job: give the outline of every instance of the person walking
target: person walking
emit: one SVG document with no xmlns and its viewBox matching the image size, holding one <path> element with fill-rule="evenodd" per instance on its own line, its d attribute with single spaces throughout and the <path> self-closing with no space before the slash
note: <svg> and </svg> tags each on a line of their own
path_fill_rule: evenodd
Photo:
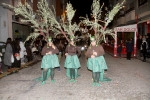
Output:
<svg viewBox="0 0 150 100">
<path fill-rule="evenodd" d="M 66 71 L 66 75 L 70 78 L 69 82 L 76 82 L 76 78 L 79 76 L 78 72 L 78 68 L 80 68 L 81 67 L 80 62 L 78 58 L 78 57 L 81 53 L 81 50 L 75 45 L 74 41 L 75 40 L 71 38 L 69 45 L 66 47 L 65 54 L 66 58 L 65 61 L 65 65 L 64 66 L 67 70 Z"/>
<path fill-rule="evenodd" d="M 93 81 L 92 86 L 100 86 L 99 82 L 100 80 L 103 81 L 104 79 L 104 70 L 107 70 L 108 69 L 105 61 L 104 56 L 105 53 L 103 48 L 102 45 L 99 44 L 98 46 L 96 43 L 96 41 L 94 37 L 91 37 L 90 40 L 91 40 L 91 44 L 88 49 L 86 53 L 85 52 L 85 56 L 86 56 L 88 60 L 87 65 L 88 69 L 92 71 L 92 73 Z"/>
<path fill-rule="evenodd" d="M 48 42 L 47 46 L 44 46 L 41 53 L 43 56 L 41 66 L 42 70 L 43 68 L 42 75 L 42 84 L 45 84 L 45 81 L 49 78 L 47 77 L 51 76 L 51 82 L 55 82 L 54 77 L 54 71 L 55 67 L 56 67 L 60 66 L 57 55 L 55 55 L 59 52 L 56 46 L 52 43 L 52 39 L 50 38 L 48 38 Z"/>
</svg>

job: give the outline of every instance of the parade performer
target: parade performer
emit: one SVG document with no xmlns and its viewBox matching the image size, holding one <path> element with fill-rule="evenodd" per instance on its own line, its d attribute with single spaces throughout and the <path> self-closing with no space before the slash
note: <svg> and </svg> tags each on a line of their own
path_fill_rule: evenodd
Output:
<svg viewBox="0 0 150 100">
<path fill-rule="evenodd" d="M 66 53 L 65 52 L 66 58 L 64 67 L 67 68 L 66 73 L 66 75 L 70 78 L 69 82 L 76 82 L 76 78 L 79 76 L 78 72 L 78 68 L 82 67 L 80 66 L 80 62 L 78 58 L 78 55 L 82 54 L 81 53 L 81 49 L 80 51 L 79 47 L 76 46 L 73 39 L 71 39 L 71 40 L 68 46 L 67 46 L 65 51 Z"/>
<path fill-rule="evenodd" d="M 100 80 L 103 81 L 104 79 L 104 70 L 108 68 L 107 67 L 105 60 L 103 56 L 105 53 L 103 47 L 100 45 L 96 45 L 96 42 L 94 37 L 91 37 L 90 40 L 91 40 L 91 44 L 86 53 L 85 54 L 88 59 L 87 65 L 88 69 L 92 71 L 92 73 L 93 81 L 92 86 L 100 86 L 99 82 Z"/>
<path fill-rule="evenodd" d="M 60 66 L 59 63 L 58 58 L 56 54 L 59 52 L 57 48 L 56 49 L 56 45 L 55 47 L 53 43 L 52 44 L 52 39 L 50 38 L 48 38 L 48 42 L 47 46 L 43 47 L 41 54 L 43 55 L 41 66 L 41 68 L 43 68 L 42 77 L 41 81 L 42 79 L 42 84 L 45 84 L 45 81 L 49 78 L 47 77 L 51 76 L 51 82 L 55 82 L 54 77 L 54 68 Z"/>
</svg>

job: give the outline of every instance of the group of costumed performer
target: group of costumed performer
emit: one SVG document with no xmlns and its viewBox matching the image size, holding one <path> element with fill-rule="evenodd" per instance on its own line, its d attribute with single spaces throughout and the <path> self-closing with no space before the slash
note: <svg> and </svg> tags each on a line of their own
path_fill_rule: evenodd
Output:
<svg viewBox="0 0 150 100">
<path fill-rule="evenodd" d="M 79 75 L 78 72 L 78 68 L 82 67 L 80 66 L 80 62 L 78 58 L 78 57 L 81 53 L 81 51 L 75 44 L 73 39 L 71 39 L 71 40 L 68 46 L 67 46 L 65 51 L 66 53 L 65 52 L 66 58 L 64 67 L 66 68 L 66 75 L 70 78 L 69 82 L 76 82 L 75 78 L 76 79 Z"/>
<path fill-rule="evenodd" d="M 43 48 L 41 53 L 43 56 L 41 66 L 42 70 L 43 68 L 42 75 L 41 79 L 42 77 L 41 81 L 42 79 L 42 84 L 45 84 L 45 81 L 49 78 L 47 77 L 51 76 L 51 82 L 55 82 L 54 77 L 54 71 L 55 67 L 59 67 L 60 66 L 58 58 L 56 54 L 60 52 L 59 51 L 56 46 L 52 43 L 52 39 L 50 38 L 48 38 L 48 42 L 46 46 L 44 47 Z"/>
<path fill-rule="evenodd" d="M 99 80 L 100 81 L 104 81 L 104 72 L 107 68 L 107 66 L 103 55 L 105 54 L 104 50 L 102 46 L 102 45 L 99 44 L 98 46 L 96 43 L 96 41 L 94 37 L 90 37 L 91 43 L 91 44 L 88 49 L 86 53 L 85 54 L 88 60 L 87 65 L 88 69 L 92 71 L 92 73 L 93 81 L 92 86 L 100 86 Z"/>
<path fill-rule="evenodd" d="M 42 70 L 43 69 L 42 73 L 42 77 L 38 78 L 42 81 L 42 84 L 45 84 L 46 80 L 51 76 L 51 82 L 55 82 L 54 77 L 54 73 L 55 67 L 59 67 L 60 66 L 57 54 L 59 53 L 59 51 L 56 46 L 52 43 L 52 39 L 50 37 L 48 40 L 47 46 L 43 47 L 41 54 L 43 55 L 41 66 Z M 69 82 L 76 82 L 76 78 L 79 76 L 78 72 L 78 68 L 82 67 L 80 66 L 80 62 L 78 58 L 78 54 L 79 55 L 81 54 L 81 50 L 76 46 L 73 39 L 72 38 L 69 44 L 66 48 L 65 52 L 66 59 L 64 65 L 65 63 L 64 67 L 66 68 L 66 77 L 67 75 L 70 79 Z"/>
</svg>

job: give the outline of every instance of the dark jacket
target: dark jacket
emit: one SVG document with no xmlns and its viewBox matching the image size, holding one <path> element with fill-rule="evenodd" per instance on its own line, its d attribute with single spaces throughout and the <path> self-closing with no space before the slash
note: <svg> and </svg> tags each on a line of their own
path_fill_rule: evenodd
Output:
<svg viewBox="0 0 150 100">
<path fill-rule="evenodd" d="M 137 48 L 140 49 L 142 43 L 142 39 L 137 39 Z"/>
<path fill-rule="evenodd" d="M 122 45 L 118 46 L 117 51 L 117 53 L 121 53 L 122 51 L 122 46 L 120 46 Z"/>
<path fill-rule="evenodd" d="M 146 52 L 148 47 L 148 46 L 146 41 L 143 41 L 142 44 L 142 52 Z"/>
<path fill-rule="evenodd" d="M 131 41 L 127 41 L 129 42 L 126 42 L 126 52 L 132 52 L 133 50 L 133 46 Z"/>
</svg>

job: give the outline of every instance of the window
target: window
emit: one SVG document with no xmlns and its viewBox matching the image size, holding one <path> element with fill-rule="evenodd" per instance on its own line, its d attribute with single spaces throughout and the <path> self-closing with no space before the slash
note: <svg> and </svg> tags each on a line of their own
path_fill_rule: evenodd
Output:
<svg viewBox="0 0 150 100">
<path fill-rule="evenodd" d="M 138 0 L 138 6 L 140 6 L 145 4 L 149 1 L 147 0 Z"/>
</svg>

